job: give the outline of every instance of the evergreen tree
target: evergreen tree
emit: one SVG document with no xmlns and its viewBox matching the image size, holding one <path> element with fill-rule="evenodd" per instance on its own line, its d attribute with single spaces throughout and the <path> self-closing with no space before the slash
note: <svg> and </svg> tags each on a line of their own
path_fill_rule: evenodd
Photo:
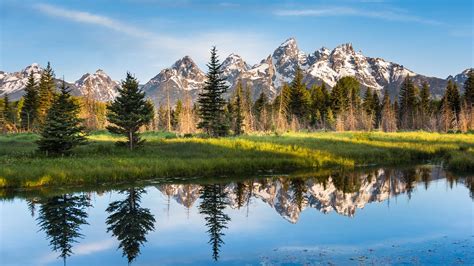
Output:
<svg viewBox="0 0 474 266">
<path fill-rule="evenodd" d="M 448 80 L 448 82 L 445 93 L 444 97 L 447 97 L 447 101 L 448 101 L 451 108 L 456 117 L 458 116 L 461 108 L 461 103 L 460 94 L 456 84 L 451 80 Z"/>
<path fill-rule="evenodd" d="M 336 84 L 332 89 L 330 98 L 331 100 L 331 108 L 333 112 L 339 116 L 339 112 L 344 112 L 348 107 L 350 100 L 356 109 L 360 103 L 360 83 L 355 77 L 347 76 L 338 80 Z M 351 98 L 347 97 L 351 94 Z"/>
<path fill-rule="evenodd" d="M 85 143 L 86 139 L 84 135 L 84 127 L 81 125 L 82 121 L 78 116 L 79 115 L 80 107 L 71 96 L 68 89 L 63 81 L 60 94 L 55 100 L 48 111 L 46 119 L 40 133 L 41 137 L 37 142 L 39 151 L 44 152 L 48 155 L 64 155 L 70 152 L 74 147 Z"/>
<path fill-rule="evenodd" d="M 235 115 L 235 119 L 234 134 L 237 135 L 241 135 L 243 132 L 243 126 L 244 121 L 243 112 L 242 91 L 242 87 L 240 81 L 237 86 L 235 98 L 235 106 L 234 110 Z"/>
<path fill-rule="evenodd" d="M 375 125 L 378 126 L 379 126 L 381 121 L 382 107 L 378 93 L 375 90 L 373 93 L 373 107 L 375 114 Z"/>
<path fill-rule="evenodd" d="M 304 121 L 308 118 L 308 114 L 311 106 L 311 97 L 305 83 L 303 81 L 303 73 L 299 67 L 296 70 L 295 76 L 290 86 L 289 107 L 290 113 L 300 120 L 300 121 Z"/>
<path fill-rule="evenodd" d="M 312 115 L 311 120 L 311 124 L 315 127 L 323 126 L 326 115 L 326 111 L 328 107 L 327 102 L 328 104 L 328 93 L 324 83 L 320 86 L 313 86 L 310 91 L 311 99 L 311 113 Z"/>
<path fill-rule="evenodd" d="M 374 96 L 370 87 L 368 87 L 365 92 L 363 105 L 365 112 L 369 115 L 374 115 L 375 111 L 374 104 Z"/>
<path fill-rule="evenodd" d="M 381 125 L 381 129 L 385 132 L 392 132 L 396 131 L 397 127 L 396 119 L 396 115 L 391 103 L 389 94 L 387 88 L 384 93 L 384 97 L 382 103 Z"/>
<path fill-rule="evenodd" d="M 289 119 L 289 111 L 290 91 L 290 87 L 285 83 L 282 88 L 279 95 L 278 95 L 274 101 L 274 109 L 277 110 L 276 123 L 276 128 L 279 130 L 285 130 L 287 127 L 287 123 Z"/>
<path fill-rule="evenodd" d="M 36 127 L 36 123 L 38 108 L 38 91 L 34 77 L 32 71 L 29 76 L 28 81 L 25 88 L 24 103 L 21 109 L 21 115 L 20 113 L 21 120 L 21 124 L 23 129 L 28 131 L 32 130 Z"/>
<path fill-rule="evenodd" d="M 178 129 L 179 119 L 183 110 L 183 104 L 181 100 L 182 99 L 178 99 L 176 103 L 176 105 L 175 110 L 171 113 L 173 114 L 172 119 L 172 125 L 175 131 L 176 130 Z"/>
<path fill-rule="evenodd" d="M 5 94 L 3 100 L 3 113 L 4 121 L 7 123 L 13 123 L 14 121 L 14 114 L 13 112 L 11 103 L 10 103 L 8 94 Z"/>
<path fill-rule="evenodd" d="M 468 77 L 464 83 L 464 97 L 466 101 L 468 108 L 473 108 L 474 106 L 474 69 L 470 69 L 470 70 L 468 73 Z"/>
<path fill-rule="evenodd" d="M 77 242 L 76 238 L 81 238 L 84 236 L 79 231 L 82 225 L 88 224 L 86 220 L 88 216 L 85 209 L 91 206 L 89 198 L 85 195 L 78 195 L 65 194 L 60 196 L 55 196 L 45 200 L 40 201 L 39 215 L 37 219 L 40 230 L 45 231 L 53 251 L 58 252 L 66 265 L 66 258 L 72 254 L 72 243 Z"/>
<path fill-rule="evenodd" d="M 206 133 L 211 136 L 215 137 L 224 135 L 226 126 L 224 121 L 225 119 L 223 116 L 224 108 L 226 103 L 223 97 L 223 95 L 226 91 L 228 87 L 225 83 L 225 78 L 222 77 L 222 72 L 217 53 L 216 47 L 211 48 L 211 56 L 210 61 L 207 66 L 208 66 L 207 80 L 204 87 L 199 95 L 198 101 L 199 107 L 199 113 L 201 120 L 198 124 L 198 128 L 202 129 Z"/>
<path fill-rule="evenodd" d="M 209 243 L 212 247 L 212 256 L 215 261 L 217 261 L 219 257 L 219 253 L 221 245 L 225 242 L 221 239 L 224 235 L 223 230 L 227 228 L 226 224 L 230 221 L 230 217 L 223 212 L 226 207 L 226 199 L 227 195 L 222 184 L 212 184 L 210 185 L 204 185 L 201 191 L 201 203 L 199 206 L 199 210 L 201 214 L 205 216 L 206 225 L 208 228 L 207 234 L 208 233 L 210 238 Z"/>
<path fill-rule="evenodd" d="M 420 105 L 419 103 L 420 113 L 422 126 L 424 129 L 427 125 L 430 112 L 430 97 L 429 86 L 427 82 L 423 82 L 422 87 L 420 94 Z"/>
<path fill-rule="evenodd" d="M 119 94 L 111 105 L 107 106 L 107 119 L 112 124 L 106 127 L 111 133 L 124 135 L 127 139 L 127 143 L 119 142 L 119 144 L 125 144 L 132 150 L 144 142 L 140 138 L 138 131 L 143 126 L 150 123 L 153 119 L 154 115 L 153 108 L 153 104 L 145 99 L 145 93 L 139 89 L 137 79 L 127 72 L 126 80 L 122 81 L 121 88 L 118 89 Z"/>
<path fill-rule="evenodd" d="M 417 104 L 417 100 L 416 89 L 414 84 L 410 77 L 407 75 L 400 89 L 399 104 L 399 117 L 402 128 L 407 129 L 415 129 L 415 118 L 416 120 L 415 114 Z"/>
<path fill-rule="evenodd" d="M 55 99 L 56 93 L 56 87 L 54 77 L 54 72 L 51 67 L 50 63 L 48 62 L 47 67 L 43 71 L 41 75 L 38 87 L 38 120 L 41 126 L 43 124 L 46 118 L 48 111 L 53 103 Z"/>
<path fill-rule="evenodd" d="M 268 111 L 269 107 L 268 98 L 264 92 L 262 91 L 259 97 L 255 102 L 253 107 L 253 111 L 255 115 L 255 119 L 258 124 L 257 123 L 257 128 L 261 130 L 266 130 L 268 129 L 267 124 L 267 119 Z"/>
<path fill-rule="evenodd" d="M 155 229 L 154 225 L 155 219 L 148 208 L 141 208 L 140 203 L 142 194 L 146 193 L 144 189 L 134 188 L 130 188 L 119 192 L 127 195 L 125 199 L 110 203 L 106 210 L 110 215 L 106 218 L 107 232 L 112 232 L 113 236 L 116 236 L 120 243 L 119 246 L 123 251 L 123 256 L 126 256 L 129 264 L 139 256 L 140 252 L 140 246 L 147 242 L 146 235 L 149 231 L 153 231 Z"/>
<path fill-rule="evenodd" d="M 336 119 L 331 108 L 329 107 L 328 106 L 327 111 L 326 126 L 330 129 L 335 129 L 336 123 Z"/>
</svg>

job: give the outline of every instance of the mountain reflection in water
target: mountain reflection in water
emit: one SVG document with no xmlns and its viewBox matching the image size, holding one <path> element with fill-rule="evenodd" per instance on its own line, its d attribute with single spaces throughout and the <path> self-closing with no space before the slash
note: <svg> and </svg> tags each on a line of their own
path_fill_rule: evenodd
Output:
<svg viewBox="0 0 474 266">
<path fill-rule="evenodd" d="M 184 206 L 189 216 L 190 209 L 196 208 L 205 226 L 212 259 L 219 261 L 221 249 L 226 244 L 226 231 L 232 227 L 232 220 L 227 211 L 244 208 L 247 216 L 253 204 L 262 204 L 271 208 L 291 224 L 297 224 L 303 212 L 313 209 L 325 214 L 332 212 L 349 217 L 354 217 L 358 209 L 362 209 L 369 203 L 386 201 L 388 207 L 393 199 L 402 194 L 406 194 L 409 200 L 419 184 L 428 190 L 432 181 L 444 179 L 451 188 L 456 184 L 461 184 L 469 188 L 471 199 L 473 195 L 473 176 L 459 177 L 446 172 L 437 167 L 420 167 L 403 169 L 381 169 L 357 172 L 337 172 L 330 175 L 316 176 L 306 175 L 291 177 L 279 176 L 214 183 L 204 180 L 200 185 L 197 179 L 195 184 L 170 184 L 134 185 L 125 189 L 120 189 L 117 195 L 118 199 L 109 203 L 105 210 L 106 217 L 105 221 L 107 234 L 116 240 L 117 247 L 130 264 L 140 256 L 141 250 L 147 243 L 147 235 L 152 232 L 160 233 L 160 228 L 155 226 L 159 217 L 149 209 L 142 206 L 141 197 L 149 192 L 155 197 L 159 196 L 167 199 L 167 212 L 169 216 L 170 200 Z M 95 191 L 48 195 L 40 195 L 45 193 L 31 191 L 15 194 L 7 193 L 8 198 L 25 198 L 32 217 L 37 215 L 36 221 L 38 229 L 45 234 L 52 251 L 66 263 L 67 258 L 74 255 L 74 244 L 87 237 L 81 233 L 82 228 L 88 226 L 88 212 L 94 209 L 93 196 L 105 193 Z M 158 188 L 162 195 L 150 191 L 154 187 Z M 167 218 L 173 220 L 172 216 Z"/>
</svg>

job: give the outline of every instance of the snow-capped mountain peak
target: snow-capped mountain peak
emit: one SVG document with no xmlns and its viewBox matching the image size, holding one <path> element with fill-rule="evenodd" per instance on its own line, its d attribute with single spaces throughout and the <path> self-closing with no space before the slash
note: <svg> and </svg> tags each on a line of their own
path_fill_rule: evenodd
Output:
<svg viewBox="0 0 474 266">
<path fill-rule="evenodd" d="M 111 101 L 116 97 L 118 93 L 117 88 L 120 86 L 118 82 L 112 80 L 102 69 L 98 69 L 95 73 L 92 74 L 88 73 L 84 74 L 81 78 L 74 83 L 76 90 L 76 94 L 89 96 L 99 101 Z"/>
</svg>

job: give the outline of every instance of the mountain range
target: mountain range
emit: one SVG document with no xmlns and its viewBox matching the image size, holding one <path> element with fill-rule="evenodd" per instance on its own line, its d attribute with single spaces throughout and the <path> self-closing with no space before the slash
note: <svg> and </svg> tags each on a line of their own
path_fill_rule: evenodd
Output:
<svg viewBox="0 0 474 266">
<path fill-rule="evenodd" d="M 329 177 L 323 182 L 316 178 L 300 179 L 299 189 L 295 189 L 290 179 L 279 177 L 242 182 L 240 189 L 242 195 L 238 195 L 239 183 L 229 183 L 224 186 L 225 197 L 224 201 L 231 209 L 246 208 L 255 200 L 261 201 L 277 212 L 283 218 L 291 223 L 297 223 L 302 212 L 308 209 L 314 209 L 324 214 L 332 212 L 349 217 L 354 217 L 358 209 L 362 209 L 369 203 L 387 201 L 402 194 L 406 194 L 410 197 L 413 190 L 420 184 L 416 180 L 415 174 L 425 175 L 425 186 L 430 182 L 447 177 L 440 168 L 416 172 L 406 172 L 397 170 L 379 169 L 371 173 L 363 173 L 346 176 L 335 175 Z M 193 207 L 199 199 L 201 191 L 201 186 L 196 184 L 167 184 L 156 186 L 164 195 L 189 209 Z M 356 187 L 347 191 L 341 190 L 341 181 L 353 180 Z"/>
<path fill-rule="evenodd" d="M 275 98 L 284 83 L 289 83 L 293 79 L 298 66 L 302 69 L 305 81 L 309 85 L 325 83 L 329 87 L 334 86 L 339 78 L 346 76 L 355 76 L 360 82 L 362 87 L 369 87 L 374 89 L 381 95 L 383 89 L 387 89 L 392 97 L 398 95 L 400 85 L 405 77 L 409 75 L 419 87 L 423 81 L 429 82 L 431 93 L 439 98 L 443 93 L 448 80 L 452 79 L 461 87 L 466 79 L 469 68 L 458 74 L 444 78 L 430 77 L 419 74 L 399 64 L 382 59 L 364 56 L 361 51 L 355 51 L 351 43 L 340 45 L 331 50 L 324 47 L 319 49 L 312 53 L 306 54 L 299 49 L 295 38 L 290 38 L 284 42 L 269 55 L 258 64 L 250 65 L 239 55 L 231 54 L 223 60 L 221 68 L 229 88 L 225 96 L 230 97 L 234 91 L 238 81 L 251 88 L 252 99 L 256 99 L 262 91 L 271 99 Z M 199 68 L 190 56 L 184 56 L 168 68 L 163 69 L 154 77 L 141 86 L 147 95 L 157 103 L 162 105 L 169 97 L 173 105 L 180 98 L 189 95 L 195 100 L 206 79 L 205 72 Z M 67 84 L 71 89 L 73 95 L 91 95 L 99 101 L 112 101 L 117 94 L 118 82 L 111 79 L 104 71 L 99 69 L 94 74 L 86 73 L 78 80 Z M 7 93 L 13 101 L 19 99 L 24 93 L 24 89 L 29 73 L 33 72 L 38 81 L 42 68 L 37 64 L 33 64 L 20 71 L 11 73 L 0 72 L 0 97 Z"/>
</svg>

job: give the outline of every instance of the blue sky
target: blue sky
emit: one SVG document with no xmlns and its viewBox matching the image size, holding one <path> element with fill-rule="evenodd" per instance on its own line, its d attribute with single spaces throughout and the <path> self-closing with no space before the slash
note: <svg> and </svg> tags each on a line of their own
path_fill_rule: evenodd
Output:
<svg viewBox="0 0 474 266">
<path fill-rule="evenodd" d="M 356 50 L 360 50 L 367 56 L 380 57 L 403 65 L 416 72 L 431 76 L 445 77 L 473 66 L 473 5 L 471 0 L 432 1 L 358 0 L 332 1 L 230 1 L 152 0 L 82 1 L 78 0 L 60 1 L 22 1 L 2 0 L 0 4 L 0 69 L 8 72 L 17 71 L 34 62 L 44 65 L 50 60 L 57 76 L 64 76 L 67 81 L 77 80 L 84 73 L 102 69 L 118 80 L 124 77 L 126 71 L 131 71 L 144 83 L 183 56 L 190 55 L 201 67 L 205 66 L 211 44 L 217 46 L 222 59 L 230 53 L 240 54 L 249 64 L 258 63 L 289 37 L 295 37 L 301 50 L 307 53 L 313 52 L 323 46 L 331 48 L 350 41 Z"/>
</svg>

